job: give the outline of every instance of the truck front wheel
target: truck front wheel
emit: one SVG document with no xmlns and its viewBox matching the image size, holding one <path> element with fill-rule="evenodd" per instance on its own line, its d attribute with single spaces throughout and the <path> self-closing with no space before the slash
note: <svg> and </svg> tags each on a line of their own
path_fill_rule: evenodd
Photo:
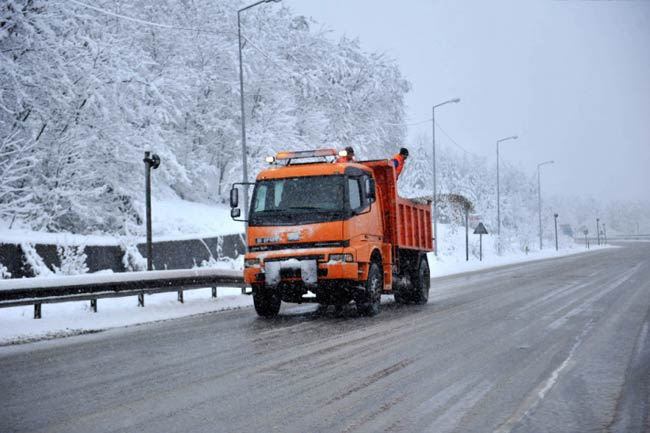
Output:
<svg viewBox="0 0 650 433">
<path fill-rule="evenodd" d="M 258 315 L 262 317 L 268 318 L 276 316 L 280 310 L 281 300 L 280 296 L 272 290 L 264 287 L 258 287 L 253 294 L 254 307 Z"/>
<path fill-rule="evenodd" d="M 374 316 L 378 314 L 380 307 L 381 293 L 383 286 L 383 275 L 379 265 L 376 263 L 371 263 L 368 274 L 368 278 L 364 286 L 365 290 L 355 299 L 358 313 L 364 316 Z"/>
</svg>

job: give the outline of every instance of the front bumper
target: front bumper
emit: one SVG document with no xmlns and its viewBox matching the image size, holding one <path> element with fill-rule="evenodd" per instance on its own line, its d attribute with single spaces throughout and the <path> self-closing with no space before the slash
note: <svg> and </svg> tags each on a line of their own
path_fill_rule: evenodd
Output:
<svg viewBox="0 0 650 433">
<path fill-rule="evenodd" d="M 301 253 L 296 252 L 260 255 L 262 254 L 247 254 L 245 260 L 259 259 L 259 265 L 244 268 L 244 279 L 247 284 L 271 284 L 275 285 L 281 282 L 304 282 L 307 286 L 329 280 L 351 280 L 356 281 L 360 280 L 359 263 L 353 262 L 330 261 L 330 255 L 353 254 L 352 250 L 347 248 L 343 249 L 339 248 L 331 251 L 314 253 L 313 251 Z M 309 267 L 306 262 L 311 262 L 315 264 L 316 276 L 310 275 Z"/>
</svg>

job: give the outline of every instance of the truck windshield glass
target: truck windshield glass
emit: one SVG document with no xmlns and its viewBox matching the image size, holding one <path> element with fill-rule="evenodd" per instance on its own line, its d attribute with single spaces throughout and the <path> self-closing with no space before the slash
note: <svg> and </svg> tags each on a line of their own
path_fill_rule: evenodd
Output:
<svg viewBox="0 0 650 433">
<path fill-rule="evenodd" d="M 249 225 L 253 226 L 266 225 L 285 225 L 304 224 L 338 220 L 343 218 L 344 211 L 345 183 L 345 177 L 338 175 L 318 176 L 265 180 L 260 181 L 256 184 L 252 201 Z"/>
</svg>

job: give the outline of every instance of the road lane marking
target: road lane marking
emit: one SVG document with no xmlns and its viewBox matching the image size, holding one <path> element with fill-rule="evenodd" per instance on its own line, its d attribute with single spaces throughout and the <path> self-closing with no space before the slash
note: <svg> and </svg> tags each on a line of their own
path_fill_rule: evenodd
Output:
<svg viewBox="0 0 650 433">
<path fill-rule="evenodd" d="M 532 390 L 524 399 L 521 404 L 498 428 L 494 430 L 494 433 L 509 433 L 533 411 L 557 382 L 561 374 L 565 369 L 573 364 L 572 358 L 577 350 L 582 344 L 587 334 L 592 329 L 594 322 L 592 318 L 586 325 L 581 333 L 576 337 L 567 357 L 564 360 L 548 377 Z"/>
</svg>

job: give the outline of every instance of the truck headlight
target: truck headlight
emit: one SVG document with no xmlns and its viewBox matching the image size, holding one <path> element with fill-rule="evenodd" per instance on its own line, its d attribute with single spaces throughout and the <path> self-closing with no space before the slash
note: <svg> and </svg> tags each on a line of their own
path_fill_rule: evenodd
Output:
<svg viewBox="0 0 650 433">
<path fill-rule="evenodd" d="M 247 268 L 260 268 L 261 266 L 261 262 L 259 258 L 254 258 L 252 259 L 246 259 L 244 263 L 244 267 Z"/>
<path fill-rule="evenodd" d="M 331 263 L 353 262 L 354 258 L 352 254 L 330 254 L 328 263 L 333 264 Z"/>
</svg>

